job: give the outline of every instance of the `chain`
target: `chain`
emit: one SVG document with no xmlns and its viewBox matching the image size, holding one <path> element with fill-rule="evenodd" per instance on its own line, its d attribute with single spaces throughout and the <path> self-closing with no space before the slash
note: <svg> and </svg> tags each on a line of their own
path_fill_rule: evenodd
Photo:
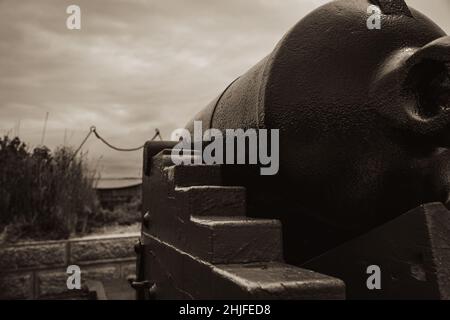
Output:
<svg viewBox="0 0 450 320">
<path fill-rule="evenodd" d="M 76 150 L 73 155 L 72 160 L 73 160 L 92 134 L 93 134 L 101 141 L 106 145 L 112 149 L 123 152 L 130 152 L 137 151 L 144 148 L 145 144 L 135 148 L 121 148 L 114 146 L 107 141 L 98 133 L 96 128 L 95 126 L 91 126 L 89 132 L 84 139 L 80 145 Z M 152 138 L 151 141 L 155 140 L 158 136 L 161 141 L 162 137 L 160 133 L 159 129 L 155 129 L 155 134 Z"/>
</svg>

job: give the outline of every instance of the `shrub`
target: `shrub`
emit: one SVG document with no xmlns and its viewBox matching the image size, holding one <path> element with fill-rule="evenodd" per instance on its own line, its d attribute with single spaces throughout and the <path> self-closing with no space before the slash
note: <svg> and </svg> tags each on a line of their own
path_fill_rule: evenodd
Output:
<svg viewBox="0 0 450 320">
<path fill-rule="evenodd" d="M 53 153 L 46 147 L 38 147 L 30 152 L 25 144 L 18 138 L 11 139 L 6 136 L 0 139 L 0 228 L 7 226 L 6 238 L 11 241 L 24 238 L 53 239 L 68 238 L 71 234 L 82 233 L 88 230 L 89 221 L 98 207 L 98 201 L 93 186 L 95 178 L 95 172 L 90 171 L 83 156 L 75 156 L 73 150 L 69 147 L 60 147 Z"/>
<path fill-rule="evenodd" d="M 105 225 L 110 224 L 112 220 L 119 225 L 130 225 L 141 222 L 141 209 L 142 203 L 140 197 L 135 197 L 130 202 L 117 206 L 112 210 L 104 208 L 100 208 L 96 213 L 91 221 L 91 227 L 101 227 Z"/>
</svg>

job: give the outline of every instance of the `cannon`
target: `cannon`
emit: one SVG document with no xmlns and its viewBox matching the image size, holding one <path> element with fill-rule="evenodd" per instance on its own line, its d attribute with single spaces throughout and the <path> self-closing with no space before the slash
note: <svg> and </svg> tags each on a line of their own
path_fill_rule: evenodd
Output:
<svg viewBox="0 0 450 320">
<path fill-rule="evenodd" d="M 172 141 L 147 143 L 144 154 L 142 237 L 136 248 L 138 253 L 137 276 L 132 282 L 140 298 L 219 299 L 276 299 L 407 298 L 450 299 L 450 257 L 445 249 L 450 243 L 449 199 L 450 184 L 450 37 L 429 19 L 400 0 L 337 0 L 318 8 L 300 21 L 281 40 L 272 53 L 228 86 L 223 92 L 187 124 L 186 129 L 194 134 L 196 121 L 201 121 L 202 130 L 215 129 L 225 133 L 230 129 L 279 129 L 279 171 L 274 176 L 263 176 L 255 165 L 206 164 L 192 161 L 192 165 L 175 164 L 172 156 L 179 143 Z M 384 284 L 382 291 L 366 287 L 368 266 L 379 266 Z M 371 29 L 366 26 L 370 8 L 378 8 L 380 15 L 380 29 Z M 200 148 L 193 147 L 188 156 L 195 160 L 209 142 L 203 140 Z"/>
</svg>

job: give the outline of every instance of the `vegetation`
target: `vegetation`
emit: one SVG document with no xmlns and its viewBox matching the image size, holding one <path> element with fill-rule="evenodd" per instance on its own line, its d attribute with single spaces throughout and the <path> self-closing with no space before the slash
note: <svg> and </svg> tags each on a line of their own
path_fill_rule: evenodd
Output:
<svg viewBox="0 0 450 320">
<path fill-rule="evenodd" d="M 127 226 L 135 224 L 141 222 L 141 207 L 142 203 L 140 198 L 135 197 L 128 203 L 124 203 L 121 205 L 115 207 L 111 210 L 102 208 L 97 211 L 91 224 L 93 228 L 101 228 L 110 225 L 112 220 L 116 224 L 122 226 Z"/>
<path fill-rule="evenodd" d="M 6 136 L 0 139 L 0 234 L 8 241 L 13 241 L 21 239 L 64 239 L 74 235 L 84 234 L 101 225 L 110 224 L 128 224 L 134 222 L 139 215 L 136 211 L 140 204 L 130 204 L 122 210 L 117 209 L 113 212 L 101 209 L 94 188 L 96 177 L 95 171 L 89 169 L 86 159 L 83 155 L 75 155 L 73 150 L 69 147 L 61 147 L 52 152 L 46 146 L 34 148 L 32 151 L 18 138 L 11 139 Z"/>
</svg>

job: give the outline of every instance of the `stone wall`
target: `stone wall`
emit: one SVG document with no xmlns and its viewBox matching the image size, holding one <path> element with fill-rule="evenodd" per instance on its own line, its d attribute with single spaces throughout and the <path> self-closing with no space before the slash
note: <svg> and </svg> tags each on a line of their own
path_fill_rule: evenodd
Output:
<svg viewBox="0 0 450 320">
<path fill-rule="evenodd" d="M 139 238 L 139 233 L 130 234 L 90 237 L 60 241 L 30 242 L 4 246 L 0 246 L 0 299 L 43 299 L 76 294 L 73 290 L 68 290 L 66 283 L 68 276 L 66 272 L 68 265 L 78 265 L 81 269 L 81 281 L 84 288 L 87 280 L 103 280 L 124 279 L 135 273 L 135 264 L 136 256 L 133 248 Z"/>
</svg>

